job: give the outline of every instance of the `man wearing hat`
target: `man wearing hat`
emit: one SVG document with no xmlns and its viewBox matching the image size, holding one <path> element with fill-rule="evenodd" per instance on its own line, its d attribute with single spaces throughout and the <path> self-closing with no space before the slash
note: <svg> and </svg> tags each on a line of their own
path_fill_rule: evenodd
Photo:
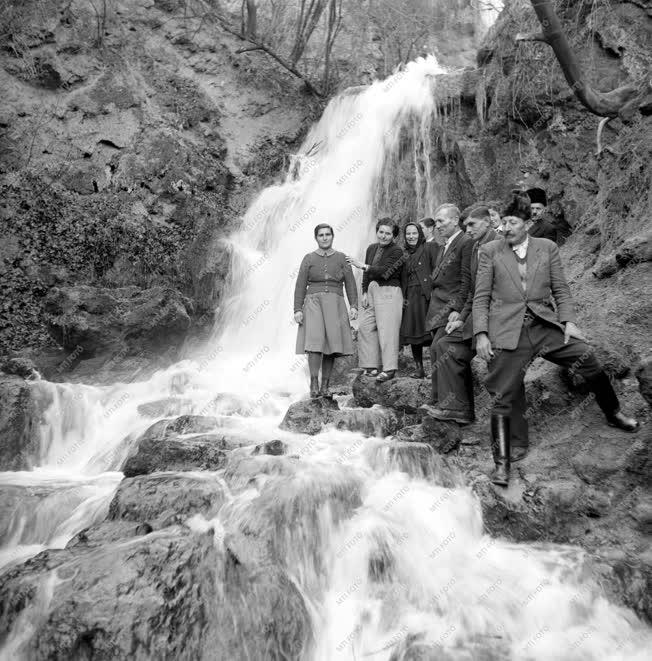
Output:
<svg viewBox="0 0 652 661">
<path fill-rule="evenodd" d="M 545 190 L 535 187 L 526 191 L 531 203 L 531 224 L 528 229 L 528 233 L 531 237 L 540 238 L 547 238 L 557 243 L 557 232 L 554 226 L 546 219 L 545 214 L 547 203 L 547 198 Z"/>
</svg>

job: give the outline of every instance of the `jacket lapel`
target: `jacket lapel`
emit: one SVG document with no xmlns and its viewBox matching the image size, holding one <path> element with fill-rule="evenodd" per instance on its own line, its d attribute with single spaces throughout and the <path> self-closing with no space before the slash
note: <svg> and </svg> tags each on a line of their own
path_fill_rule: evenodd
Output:
<svg viewBox="0 0 652 661">
<path fill-rule="evenodd" d="M 520 275 L 518 271 L 518 265 L 513 251 L 507 242 L 505 241 L 500 255 L 500 259 L 506 267 L 519 293 L 525 298 L 525 293 L 521 284 Z"/>
<path fill-rule="evenodd" d="M 440 246 L 437 263 L 432 275 L 433 280 L 437 278 L 443 267 L 446 263 L 446 257 L 452 254 L 458 244 L 461 240 L 464 235 L 464 232 L 460 232 L 455 238 L 450 245 L 448 249 L 444 252 L 446 246 Z"/>
</svg>

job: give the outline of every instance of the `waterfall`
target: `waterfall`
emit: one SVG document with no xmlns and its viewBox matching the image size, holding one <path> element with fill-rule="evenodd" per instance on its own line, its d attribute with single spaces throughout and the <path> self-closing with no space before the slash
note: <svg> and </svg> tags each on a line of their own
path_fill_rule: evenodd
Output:
<svg viewBox="0 0 652 661">
<path fill-rule="evenodd" d="M 374 220 L 379 213 L 390 213 L 386 171 L 395 165 L 403 137 L 412 135 L 415 210 L 430 214 L 441 199 L 428 154 L 430 129 L 437 116 L 432 90 L 441 69 L 432 57 L 414 61 L 388 79 L 334 98 L 291 162 L 285 181 L 262 191 L 242 219 L 241 228 L 228 239 L 233 264 L 219 322 L 204 353 L 156 373 L 146 382 L 97 386 L 33 382 L 41 407 L 38 423 L 40 446 L 31 471 L 0 474 L 0 485 L 8 497 L 11 516 L 0 522 L 0 564 L 13 565 L 47 547 L 62 548 L 80 529 L 102 520 L 122 475 L 118 470 L 138 435 L 169 411 L 215 416 L 218 425 L 227 423 L 250 443 L 282 438 L 295 460 L 278 457 L 278 470 L 253 483 L 247 452 L 226 478 L 232 492 L 213 522 L 194 517 L 187 524 L 192 531 L 214 530 L 216 546 L 241 526 L 264 533 L 305 600 L 313 621 L 314 638 L 306 658 L 326 661 L 368 658 L 387 659 L 403 650 L 427 649 L 438 658 L 570 660 L 647 659 L 651 635 L 630 611 L 610 604 L 595 586 L 584 580 L 584 559 L 580 550 L 550 545 L 513 544 L 484 535 L 479 501 L 455 474 L 444 477 L 436 457 L 418 471 L 404 470 L 389 450 L 393 442 L 332 429 L 311 437 L 279 431 L 278 425 L 289 404 L 307 394 L 306 359 L 295 355 L 292 297 L 297 270 L 303 255 L 314 249 L 313 226 L 324 221 L 335 227 L 335 249 L 360 257 L 373 235 Z M 3 652 L 17 656 L 33 632 L 28 618 L 20 618 Z M 41 616 L 56 597 L 56 579 L 50 574 L 39 604 Z M 264 564 L 268 547 L 261 544 L 255 551 Z"/>
</svg>

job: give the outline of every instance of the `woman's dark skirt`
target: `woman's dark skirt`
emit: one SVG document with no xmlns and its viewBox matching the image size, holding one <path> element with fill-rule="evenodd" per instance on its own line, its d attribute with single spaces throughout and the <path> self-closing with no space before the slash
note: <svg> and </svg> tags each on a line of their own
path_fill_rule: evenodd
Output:
<svg viewBox="0 0 652 661">
<path fill-rule="evenodd" d="M 408 286 L 406 298 L 404 304 L 404 308 L 400 332 L 400 341 L 401 345 L 423 345 L 431 343 L 431 335 L 426 329 L 426 319 L 428 307 L 428 301 L 424 295 L 420 283 Z"/>
</svg>

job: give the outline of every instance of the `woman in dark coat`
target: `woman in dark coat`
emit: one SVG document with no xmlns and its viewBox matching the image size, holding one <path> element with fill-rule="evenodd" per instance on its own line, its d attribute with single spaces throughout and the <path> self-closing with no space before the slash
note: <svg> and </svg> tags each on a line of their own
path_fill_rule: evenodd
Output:
<svg viewBox="0 0 652 661">
<path fill-rule="evenodd" d="M 320 224 L 315 227 L 314 234 L 319 248 L 303 257 L 297 277 L 294 298 L 294 319 L 299 324 L 296 347 L 296 354 L 307 353 L 310 375 L 310 397 L 331 396 L 328 389 L 335 356 L 354 354 L 349 318 L 356 319 L 358 302 L 356 283 L 350 266 L 344 254 L 332 249 L 334 231 L 330 225 Z M 345 286 L 351 312 L 348 316 L 343 294 Z M 322 372 L 321 389 L 319 385 L 319 368 Z"/>
<path fill-rule="evenodd" d="M 407 255 L 403 273 L 402 286 L 404 301 L 404 305 L 400 332 L 401 338 L 401 346 L 410 345 L 416 368 L 415 372 L 411 376 L 417 379 L 425 378 L 425 372 L 423 366 L 423 346 L 430 346 L 432 340 L 431 335 L 426 329 L 426 319 L 432 285 L 430 274 L 434 268 L 434 258 L 435 252 L 427 242 L 422 228 L 418 223 L 410 222 L 405 225 L 403 229 L 404 244 Z"/>
</svg>

